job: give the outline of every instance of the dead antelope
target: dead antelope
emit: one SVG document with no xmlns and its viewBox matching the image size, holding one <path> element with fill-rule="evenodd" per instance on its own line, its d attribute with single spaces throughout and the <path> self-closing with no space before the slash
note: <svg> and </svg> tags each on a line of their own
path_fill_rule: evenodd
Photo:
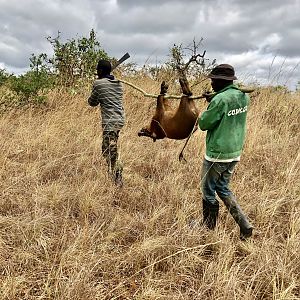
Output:
<svg viewBox="0 0 300 300">
<path fill-rule="evenodd" d="M 138 133 L 139 136 L 144 136 L 152 138 L 154 140 L 166 138 L 180 140 L 190 137 L 196 124 L 199 112 L 194 100 L 206 98 L 208 101 L 216 94 L 212 93 L 210 94 L 206 93 L 198 96 L 192 96 L 187 80 L 184 77 L 179 79 L 182 91 L 182 96 L 172 95 L 166 95 L 168 87 L 163 80 L 161 87 L 160 95 L 149 94 L 135 85 L 124 80 L 118 79 L 122 82 L 134 88 L 144 94 L 145 97 L 157 98 L 157 104 L 155 113 L 151 120 L 150 125 L 142 128 Z M 181 99 L 177 110 L 174 110 L 169 103 L 169 98 Z M 240 88 L 240 90 L 246 93 L 250 93 L 255 90 L 251 88 Z"/>
<path fill-rule="evenodd" d="M 180 83 L 182 90 L 183 94 L 181 97 L 181 101 L 176 111 L 171 106 L 166 96 L 167 91 L 168 87 L 163 80 L 160 93 L 157 97 L 157 104 L 155 113 L 151 120 L 150 125 L 142 128 L 138 133 L 139 136 L 144 136 L 152 138 L 154 142 L 158 139 L 169 138 L 178 140 L 187 138 L 192 132 L 196 122 L 199 112 L 195 104 L 194 99 L 190 97 L 192 93 L 191 93 L 189 88 L 187 84 L 184 80 L 180 79 Z"/>
</svg>

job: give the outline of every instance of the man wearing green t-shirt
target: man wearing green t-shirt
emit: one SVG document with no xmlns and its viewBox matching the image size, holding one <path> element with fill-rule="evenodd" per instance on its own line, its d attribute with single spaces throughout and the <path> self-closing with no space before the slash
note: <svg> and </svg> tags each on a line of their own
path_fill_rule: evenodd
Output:
<svg viewBox="0 0 300 300">
<path fill-rule="evenodd" d="M 208 76 L 211 80 L 211 84 L 215 94 L 211 100 L 206 111 L 202 113 L 198 121 L 200 129 L 207 132 L 206 139 L 206 154 L 203 162 L 201 186 L 203 197 L 203 223 L 210 229 L 214 229 L 217 221 L 219 209 L 219 203 L 216 197 L 216 193 L 224 203 L 236 222 L 240 228 L 240 238 L 244 240 L 252 235 L 252 231 L 253 227 L 242 210 L 232 192 L 228 187 L 235 166 L 240 159 L 241 154 L 244 143 L 246 130 L 246 119 L 249 102 L 249 96 L 241 91 L 232 83 L 236 78 L 233 66 L 226 64 L 222 64 L 215 67 Z"/>
</svg>

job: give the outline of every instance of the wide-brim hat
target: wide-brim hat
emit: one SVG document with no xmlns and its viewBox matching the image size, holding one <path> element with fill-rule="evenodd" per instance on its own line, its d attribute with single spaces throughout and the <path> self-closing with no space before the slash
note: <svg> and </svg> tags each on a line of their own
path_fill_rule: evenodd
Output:
<svg viewBox="0 0 300 300">
<path fill-rule="evenodd" d="M 208 75 L 209 78 L 214 79 L 219 79 L 232 81 L 230 80 L 236 80 L 237 78 L 235 75 L 235 71 L 233 67 L 231 65 L 227 64 L 221 64 L 212 69 L 212 70 Z"/>
</svg>

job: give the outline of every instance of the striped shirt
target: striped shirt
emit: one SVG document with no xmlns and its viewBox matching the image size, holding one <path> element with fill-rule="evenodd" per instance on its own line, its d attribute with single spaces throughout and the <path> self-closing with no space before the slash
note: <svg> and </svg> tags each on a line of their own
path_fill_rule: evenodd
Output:
<svg viewBox="0 0 300 300">
<path fill-rule="evenodd" d="M 95 80 L 93 87 L 92 93 L 88 100 L 89 105 L 93 106 L 97 106 L 99 103 L 101 109 L 102 127 L 104 131 L 115 131 L 119 130 L 124 126 L 125 120 L 125 116 L 123 104 L 123 89 L 120 81 L 113 79 L 104 78 Z"/>
</svg>

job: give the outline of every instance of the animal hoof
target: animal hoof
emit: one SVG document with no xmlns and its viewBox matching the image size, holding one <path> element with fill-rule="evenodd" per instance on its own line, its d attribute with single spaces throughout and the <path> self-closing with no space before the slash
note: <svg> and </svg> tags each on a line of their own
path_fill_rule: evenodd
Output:
<svg viewBox="0 0 300 300">
<path fill-rule="evenodd" d="M 160 94 L 163 95 L 167 93 L 168 87 L 168 86 L 165 82 L 164 80 L 161 85 L 161 89 Z"/>
<path fill-rule="evenodd" d="M 144 128 L 142 128 L 138 133 L 139 138 L 141 136 L 150 136 L 150 134 L 148 130 Z"/>
<path fill-rule="evenodd" d="M 184 78 L 179 78 L 180 86 L 181 84 L 182 91 L 184 95 L 191 96 L 192 94 L 192 93 L 189 87 L 187 80 L 183 79 Z"/>
</svg>

